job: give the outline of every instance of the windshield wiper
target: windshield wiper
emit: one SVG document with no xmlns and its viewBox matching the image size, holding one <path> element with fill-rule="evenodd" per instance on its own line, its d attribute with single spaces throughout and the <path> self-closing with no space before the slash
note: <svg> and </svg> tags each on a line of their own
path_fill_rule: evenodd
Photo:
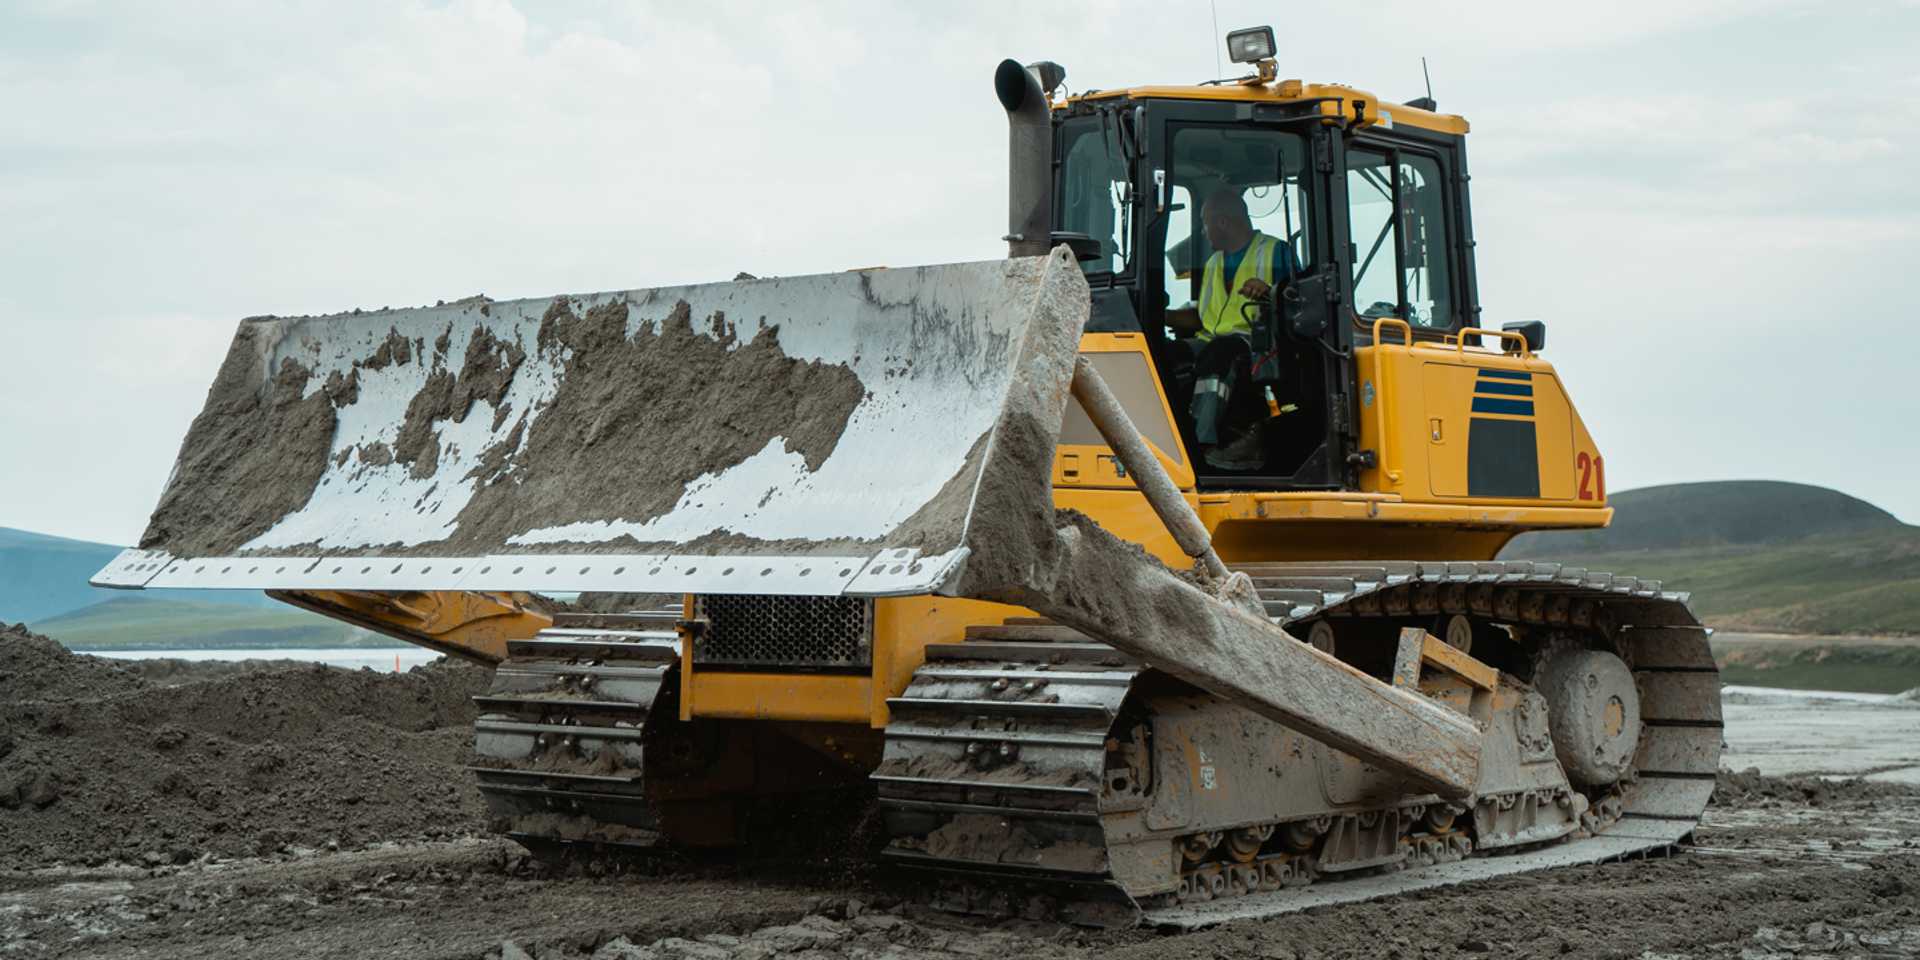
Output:
<svg viewBox="0 0 1920 960">
<path fill-rule="evenodd" d="M 1375 257 L 1379 251 L 1387 236 L 1394 226 L 1394 220 L 1390 217 L 1383 225 L 1380 232 L 1355 276 L 1354 285 L 1356 289 L 1359 287 Z"/>
</svg>

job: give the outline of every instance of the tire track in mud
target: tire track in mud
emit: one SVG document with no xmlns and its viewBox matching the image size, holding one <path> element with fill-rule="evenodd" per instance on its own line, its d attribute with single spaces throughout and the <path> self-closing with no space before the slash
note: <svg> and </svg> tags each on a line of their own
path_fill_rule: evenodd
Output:
<svg viewBox="0 0 1920 960">
<path fill-rule="evenodd" d="M 1176 935 L 1140 930 L 1119 933 L 951 916 L 906 903 L 892 875 L 853 863 L 824 826 L 819 847 L 734 860 L 665 858 L 617 867 L 599 862 L 550 871 L 502 840 L 418 841 L 450 827 L 473 793 L 463 770 L 466 697 L 480 679 L 437 668 L 390 676 L 281 666 L 164 683 L 109 661 L 71 654 L 19 628 L 1 630 L 0 793 L 24 783 L 10 809 L 0 803 L 0 838 L 18 850 L 0 864 L 0 958 L 262 956 L 706 960 L 800 956 L 821 960 L 921 957 L 1146 958 L 1298 958 L 1542 956 L 1691 958 L 1920 955 L 1920 789 L 1887 783 L 1723 772 L 1695 851 L 1671 859 L 1563 869 Z M 204 782 L 244 773 L 211 807 L 203 791 L 143 792 L 142 784 L 166 784 L 168 768 L 197 771 Z M 344 837 L 343 852 L 311 852 L 288 837 Z M 339 803 L 363 772 L 374 777 L 358 804 Z M 425 801 L 450 791 L 465 799 L 441 812 Z M 379 752 L 387 741 L 421 747 L 417 755 Z M 264 754 L 289 758 L 269 770 L 255 769 Z"/>
<path fill-rule="evenodd" d="M 1811 805 L 1769 797 L 1711 811 L 1697 850 L 1674 858 L 1570 868 L 1171 936 L 1150 931 L 1096 932 L 1060 926 L 951 916 L 900 901 L 887 876 L 790 862 L 777 883 L 764 863 L 660 860 L 609 873 L 601 863 L 555 872 L 532 863 L 503 841 L 466 841 L 133 874 L 15 876 L 0 880 L 0 954 L 17 956 L 190 957 L 221 953 L 326 957 L 650 960 L 801 957 L 816 959 L 1017 956 L 1049 960 L 1242 957 L 1301 958 L 1545 956 L 1695 958 L 1795 956 L 1804 953 L 1900 956 L 1920 941 L 1920 791 Z"/>
</svg>

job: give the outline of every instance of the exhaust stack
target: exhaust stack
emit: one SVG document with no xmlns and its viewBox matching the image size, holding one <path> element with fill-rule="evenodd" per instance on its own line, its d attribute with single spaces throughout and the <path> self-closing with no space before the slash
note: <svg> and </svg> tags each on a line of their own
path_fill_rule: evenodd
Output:
<svg viewBox="0 0 1920 960">
<path fill-rule="evenodd" d="M 1039 256 L 1047 253 L 1051 245 L 1053 201 L 1053 154 L 1050 109 L 1044 93 L 1064 81 L 1065 69 L 1046 60 L 1028 67 L 1008 58 L 995 69 L 994 88 L 1009 120 L 1009 222 L 1008 233 L 1009 257 Z"/>
</svg>

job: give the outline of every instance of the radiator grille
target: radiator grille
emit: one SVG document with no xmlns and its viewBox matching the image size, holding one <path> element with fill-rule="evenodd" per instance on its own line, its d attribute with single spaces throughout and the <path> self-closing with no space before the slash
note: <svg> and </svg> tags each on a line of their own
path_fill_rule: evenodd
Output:
<svg viewBox="0 0 1920 960">
<path fill-rule="evenodd" d="M 811 596 L 711 595 L 698 598 L 697 610 L 708 625 L 695 642 L 695 661 L 713 664 L 769 666 L 857 667 L 871 664 L 872 600 L 858 598 Z"/>
</svg>

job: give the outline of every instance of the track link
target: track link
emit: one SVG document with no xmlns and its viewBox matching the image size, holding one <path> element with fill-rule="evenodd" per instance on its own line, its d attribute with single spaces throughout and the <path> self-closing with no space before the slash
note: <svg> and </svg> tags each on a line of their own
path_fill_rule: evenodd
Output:
<svg viewBox="0 0 1920 960">
<path fill-rule="evenodd" d="M 550 628 L 529 639 L 511 641 L 488 692 L 472 698 L 481 713 L 475 724 L 475 764 L 471 766 L 497 830 L 537 851 L 554 854 L 584 847 L 626 850 L 646 848 L 654 842 L 660 825 L 644 780 L 650 719 L 669 690 L 680 656 L 675 610 L 595 618 L 612 626 Z"/>
<path fill-rule="evenodd" d="M 1564 865 L 1662 853 L 1691 834 L 1712 790 L 1721 742 L 1718 675 L 1706 639 L 1683 594 L 1663 592 L 1659 583 L 1549 563 L 1400 563 L 1260 563 L 1236 567 L 1252 577 L 1271 618 L 1304 640 L 1321 621 L 1344 628 L 1364 622 L 1437 623 L 1453 615 L 1520 628 L 1521 637 L 1593 637 L 1632 667 L 1641 705 L 1642 733 L 1632 773 L 1607 790 L 1593 792 L 1572 836 L 1542 844 L 1525 835 L 1470 837 L 1466 824 L 1426 829 L 1421 818 L 1435 798 L 1402 796 L 1351 817 L 1395 816 L 1408 825 L 1396 847 L 1333 865 L 1343 879 L 1299 889 L 1323 873 L 1304 842 L 1291 849 L 1264 839 L 1285 823 L 1228 824 L 1200 841 L 1225 850 L 1218 836 L 1241 831 L 1240 859 L 1205 853 L 1181 864 L 1178 892 L 1135 896 L 1127 879 L 1165 868 L 1158 860 L 1143 872 L 1137 860 L 1161 856 L 1167 841 L 1113 843 L 1109 828 L 1142 808 L 1141 785 L 1114 782 L 1115 751 L 1129 744 L 1126 694 L 1152 675 L 1145 666 L 1066 627 L 1032 619 L 971 628 L 964 642 L 929 644 L 926 663 L 894 707 L 883 763 L 873 777 L 893 841 L 886 858 L 937 877 L 936 903 L 952 909 L 1011 914 L 1043 912 L 1100 925 L 1137 922 L 1194 926 Z M 1482 799 L 1491 809 L 1568 799 L 1539 791 Z M 1481 841 L 1502 851 L 1452 863 L 1480 851 Z"/>
</svg>

